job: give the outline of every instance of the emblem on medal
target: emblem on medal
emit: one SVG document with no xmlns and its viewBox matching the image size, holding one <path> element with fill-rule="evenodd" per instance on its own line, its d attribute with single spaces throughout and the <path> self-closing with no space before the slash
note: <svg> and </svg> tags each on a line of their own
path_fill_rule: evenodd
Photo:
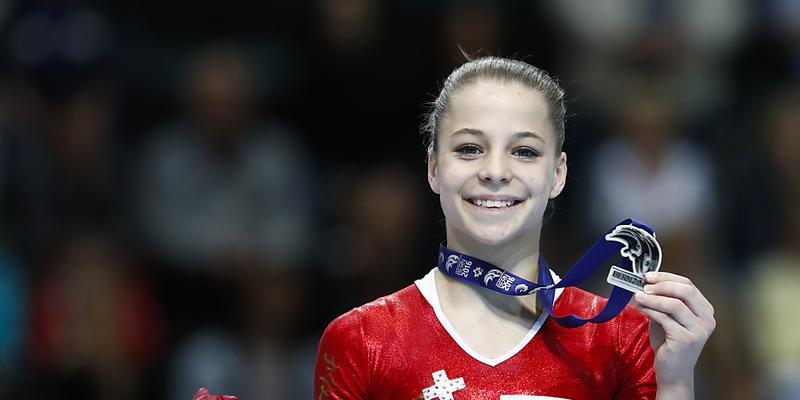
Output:
<svg viewBox="0 0 800 400">
<path fill-rule="evenodd" d="M 662 257 L 660 245 L 653 234 L 641 228 L 630 225 L 619 225 L 610 233 L 605 236 L 606 240 L 620 243 L 624 246 L 620 249 L 620 255 L 627 258 L 631 261 L 632 271 L 613 265 L 610 269 L 606 282 L 631 292 L 642 291 L 645 283 L 644 275 L 648 272 L 655 272 L 660 268 Z"/>
</svg>

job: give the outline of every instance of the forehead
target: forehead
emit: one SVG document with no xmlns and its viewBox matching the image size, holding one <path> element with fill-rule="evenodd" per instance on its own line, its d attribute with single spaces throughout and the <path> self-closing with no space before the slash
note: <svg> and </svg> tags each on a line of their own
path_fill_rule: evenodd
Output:
<svg viewBox="0 0 800 400">
<path fill-rule="evenodd" d="M 451 97 L 446 114 L 442 121 L 441 132 L 444 136 L 448 136 L 457 130 L 465 128 L 480 130 L 490 135 L 506 134 L 510 135 L 517 132 L 535 132 L 542 136 L 547 142 L 553 142 L 555 137 L 547 103 L 543 95 L 538 91 L 516 81 L 504 81 L 492 79 L 483 79 L 475 82 L 469 83 L 455 91 Z"/>
</svg>

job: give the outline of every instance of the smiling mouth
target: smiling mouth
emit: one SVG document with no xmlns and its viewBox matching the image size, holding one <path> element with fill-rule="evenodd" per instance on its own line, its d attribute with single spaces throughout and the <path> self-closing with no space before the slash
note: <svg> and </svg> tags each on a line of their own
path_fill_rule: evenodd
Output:
<svg viewBox="0 0 800 400">
<path fill-rule="evenodd" d="M 516 207 L 523 202 L 520 200 L 494 200 L 472 199 L 465 199 L 468 203 L 479 208 L 487 210 L 501 210 L 510 209 Z"/>
</svg>

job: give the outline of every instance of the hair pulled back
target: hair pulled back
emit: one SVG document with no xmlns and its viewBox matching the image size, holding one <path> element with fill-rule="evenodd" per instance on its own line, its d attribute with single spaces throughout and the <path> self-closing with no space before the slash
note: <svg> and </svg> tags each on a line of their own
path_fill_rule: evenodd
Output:
<svg viewBox="0 0 800 400">
<path fill-rule="evenodd" d="M 430 105 L 430 109 L 426 116 L 425 122 L 422 127 L 422 132 L 426 137 L 426 144 L 429 152 L 434 153 L 438 150 L 437 132 L 440 122 L 447 111 L 453 94 L 466 85 L 482 79 L 493 79 L 504 81 L 518 82 L 541 93 L 544 97 L 548 105 L 549 113 L 556 137 L 556 151 L 560 152 L 564 141 L 565 133 L 564 125 L 566 110 L 564 102 L 564 91 L 555 79 L 545 71 L 523 61 L 491 56 L 470 60 L 454 70 L 446 79 L 437 97 Z"/>
</svg>

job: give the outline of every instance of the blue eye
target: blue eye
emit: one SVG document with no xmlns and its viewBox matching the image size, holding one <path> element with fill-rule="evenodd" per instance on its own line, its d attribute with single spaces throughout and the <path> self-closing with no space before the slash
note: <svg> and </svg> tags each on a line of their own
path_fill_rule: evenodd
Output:
<svg viewBox="0 0 800 400">
<path fill-rule="evenodd" d="M 478 147 L 474 145 L 464 145 L 458 148 L 454 151 L 456 152 L 463 155 L 468 156 L 475 156 L 480 154 L 482 150 Z"/>
<path fill-rule="evenodd" d="M 534 158 L 539 156 L 539 154 L 536 150 L 526 147 L 522 147 L 517 149 L 512 153 L 515 155 L 524 158 Z"/>
</svg>

